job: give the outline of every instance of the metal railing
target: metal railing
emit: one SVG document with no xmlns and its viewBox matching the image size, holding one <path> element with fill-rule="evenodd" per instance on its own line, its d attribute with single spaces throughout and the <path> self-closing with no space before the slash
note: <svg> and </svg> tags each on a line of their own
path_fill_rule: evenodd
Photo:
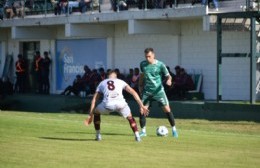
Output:
<svg viewBox="0 0 260 168">
<path fill-rule="evenodd" d="M 189 7 L 193 5 L 203 5 L 218 8 L 218 4 L 222 5 L 221 7 L 225 8 L 225 3 L 232 2 L 232 0 L 226 1 L 220 0 L 216 0 L 218 3 L 214 3 L 215 1 L 208 3 L 208 0 L 198 0 L 188 1 L 186 4 L 185 1 L 179 0 L 92 0 L 86 5 L 86 9 L 82 11 L 82 3 L 81 6 L 79 0 L 69 0 L 63 4 L 57 0 L 8 0 L 13 2 L 18 1 L 24 1 L 24 9 L 25 15 L 35 15 L 42 14 L 46 15 L 49 13 L 62 14 L 69 15 L 74 12 L 79 12 L 84 13 L 85 11 L 93 13 L 94 12 L 107 12 L 112 10 L 116 12 L 127 10 L 148 10 L 153 9 L 174 8 L 185 7 Z M 241 11 L 241 7 L 245 11 L 255 10 L 260 11 L 260 0 L 242 0 L 243 4 L 237 10 Z M 0 7 L 0 12 L 5 12 L 5 6 Z M 233 0 L 236 5 L 237 1 Z"/>
</svg>

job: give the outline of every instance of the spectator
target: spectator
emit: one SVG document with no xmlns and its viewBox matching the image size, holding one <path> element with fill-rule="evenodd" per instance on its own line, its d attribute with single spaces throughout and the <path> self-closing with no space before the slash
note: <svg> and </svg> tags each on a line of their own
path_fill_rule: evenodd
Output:
<svg viewBox="0 0 260 168">
<path fill-rule="evenodd" d="M 19 93 L 23 93 L 25 90 L 26 73 L 25 68 L 25 62 L 23 58 L 22 54 L 18 54 L 18 59 L 15 64 L 16 72 L 16 78 L 17 76 L 15 86 L 15 92 Z"/>
<path fill-rule="evenodd" d="M 155 0 L 155 8 L 160 9 L 162 9 L 166 7 L 166 0 Z"/>
<path fill-rule="evenodd" d="M 42 85 L 43 93 L 48 94 L 50 93 L 50 87 L 49 76 L 50 70 L 51 58 L 50 60 L 48 52 L 45 51 L 44 53 L 44 57 L 42 61 Z"/>
<path fill-rule="evenodd" d="M 218 8 L 218 1 L 216 0 L 212 0 L 214 4 L 216 11 L 220 10 Z M 202 0 L 202 4 L 204 5 L 208 5 L 206 4 L 210 1 L 208 0 Z"/>
<path fill-rule="evenodd" d="M 191 3 L 192 7 L 198 0 L 192 0 Z"/>
<path fill-rule="evenodd" d="M 195 89 L 194 88 L 194 83 L 192 79 L 186 72 L 184 68 L 181 68 L 179 67 L 176 72 L 176 76 L 174 82 L 173 92 L 177 97 L 179 99 L 185 99 L 186 93 L 187 91 Z M 178 74 L 177 72 L 178 70 Z"/>
<path fill-rule="evenodd" d="M 135 68 L 134 71 L 134 76 L 133 74 L 131 82 L 131 86 L 139 95 L 139 81 L 140 73 L 139 68 Z"/>
<path fill-rule="evenodd" d="M 101 81 L 101 79 L 100 75 L 99 75 L 97 70 L 95 69 L 93 69 L 91 75 L 90 76 L 90 80 L 89 84 L 90 88 L 90 93 L 93 94 L 95 93 L 95 90 L 97 86 Z"/>
<path fill-rule="evenodd" d="M 57 13 L 60 14 L 66 14 L 67 12 L 68 4 L 68 0 L 58 0 L 57 9 Z"/>
<path fill-rule="evenodd" d="M 42 93 L 43 89 L 42 84 L 42 69 L 43 71 L 42 62 L 43 60 L 41 56 L 40 57 L 40 52 L 38 51 L 36 51 L 35 57 L 33 63 L 33 67 L 34 77 L 36 85 L 36 92 L 38 93 Z"/>
<path fill-rule="evenodd" d="M 167 80 L 165 77 L 162 79 L 164 88 L 167 96 L 170 97 L 171 97 L 171 91 L 173 86 L 169 86 L 166 84 L 166 80 Z M 172 78 L 172 85 L 174 82 L 175 74 L 171 71 L 169 66 L 166 66 L 167 69 Z"/>
<path fill-rule="evenodd" d="M 72 87 L 70 84 L 66 89 L 65 87 L 65 90 L 60 94 L 63 95 L 70 95 L 72 93 L 77 96 L 78 96 L 80 92 L 83 88 L 81 77 L 80 75 L 77 75 L 75 81 L 74 79 Z"/>
<path fill-rule="evenodd" d="M 73 8 L 78 8 L 79 6 L 79 1 L 81 0 L 69 0 L 68 3 L 69 12 L 71 15 Z"/>
<path fill-rule="evenodd" d="M 4 9 L 6 14 L 6 18 L 10 19 L 14 17 L 14 14 L 12 2 L 11 0 L 6 0 L 5 2 Z"/>
<path fill-rule="evenodd" d="M 15 2 L 13 4 L 13 10 L 15 14 L 16 15 L 23 18 L 24 16 L 24 10 L 25 0 L 15 0 Z"/>
<path fill-rule="evenodd" d="M 59 4 L 59 0 L 51 0 L 52 5 L 54 8 L 54 13 L 55 15 L 59 14 L 60 16 L 61 12 L 60 5 Z"/>
<path fill-rule="evenodd" d="M 121 74 L 119 69 L 117 68 L 116 67 L 115 71 L 117 74 L 117 78 L 125 81 L 125 76 L 122 74 Z"/>
<path fill-rule="evenodd" d="M 126 77 L 126 83 L 130 85 L 131 87 L 132 79 L 132 78 L 134 74 L 134 71 L 131 67 L 129 70 L 129 73 Z"/>
<path fill-rule="evenodd" d="M 101 80 L 102 81 L 107 78 L 104 68 L 99 68 L 99 73 Z"/>
<path fill-rule="evenodd" d="M 91 73 L 92 73 L 90 69 L 86 64 L 84 67 L 84 69 L 85 73 L 83 75 L 81 79 L 81 80 L 83 87 L 83 91 L 85 91 L 87 96 L 89 93 L 90 95 L 90 81 Z"/>
<path fill-rule="evenodd" d="M 91 0 L 80 0 L 79 3 L 80 12 L 83 13 L 85 13 L 86 12 L 89 7 L 90 9 Z"/>
<path fill-rule="evenodd" d="M 4 12 L 4 1 L 0 1 L 0 20 L 3 20 Z"/>
<path fill-rule="evenodd" d="M 187 74 L 184 68 L 181 68 L 181 74 L 183 77 L 184 88 L 186 92 L 187 91 L 194 90 L 195 89 L 195 85 L 193 81 L 191 76 Z"/>
<path fill-rule="evenodd" d="M 112 69 L 107 69 L 106 74 L 107 77 L 108 75 L 111 70 Z"/>
<path fill-rule="evenodd" d="M 128 7 L 127 0 L 122 0 L 116 1 L 118 0 L 113 0 L 112 2 L 111 0 L 113 12 L 114 10 L 116 12 L 118 9 L 119 6 L 119 11 L 128 10 Z"/>
</svg>

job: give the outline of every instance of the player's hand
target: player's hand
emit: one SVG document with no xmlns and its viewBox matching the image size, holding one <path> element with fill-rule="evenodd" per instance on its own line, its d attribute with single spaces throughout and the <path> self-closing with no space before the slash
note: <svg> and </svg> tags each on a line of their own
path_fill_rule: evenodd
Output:
<svg viewBox="0 0 260 168">
<path fill-rule="evenodd" d="M 166 81 L 166 85 L 171 86 L 172 86 L 172 82 L 171 79 L 169 79 Z"/>
<path fill-rule="evenodd" d="M 143 107 L 140 108 L 140 111 L 142 115 L 148 116 L 149 115 L 149 111 L 148 107 L 143 106 Z"/>
<path fill-rule="evenodd" d="M 86 126 L 88 126 L 92 123 L 93 119 L 93 114 L 91 115 L 89 115 L 87 119 L 84 120 L 85 127 Z"/>
</svg>

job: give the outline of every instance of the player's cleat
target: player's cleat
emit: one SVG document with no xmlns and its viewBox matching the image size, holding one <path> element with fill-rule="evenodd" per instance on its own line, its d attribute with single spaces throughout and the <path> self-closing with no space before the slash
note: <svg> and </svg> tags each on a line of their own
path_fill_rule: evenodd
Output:
<svg viewBox="0 0 260 168">
<path fill-rule="evenodd" d="M 141 137 L 135 137 L 135 139 L 138 143 L 139 142 L 141 141 Z"/>
<path fill-rule="evenodd" d="M 172 130 L 172 133 L 173 137 L 178 138 L 178 135 L 177 130 Z"/>
<path fill-rule="evenodd" d="M 146 137 L 147 136 L 146 132 L 140 132 L 140 137 Z"/>
<path fill-rule="evenodd" d="M 101 135 L 102 134 L 97 134 L 95 140 L 97 141 L 101 141 L 102 140 Z"/>
</svg>

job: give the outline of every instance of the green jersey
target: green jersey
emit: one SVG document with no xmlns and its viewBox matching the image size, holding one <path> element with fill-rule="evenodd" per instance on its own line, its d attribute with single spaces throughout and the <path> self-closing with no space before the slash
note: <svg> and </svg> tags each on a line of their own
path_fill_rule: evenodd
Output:
<svg viewBox="0 0 260 168">
<path fill-rule="evenodd" d="M 168 76 L 169 74 L 169 73 L 164 63 L 160 61 L 157 60 L 156 59 L 154 64 L 150 64 L 146 61 L 142 61 L 140 64 L 140 68 L 144 75 L 144 93 L 152 94 L 153 95 L 159 92 L 164 90 L 162 83 L 162 77 L 164 76 Z"/>
</svg>

